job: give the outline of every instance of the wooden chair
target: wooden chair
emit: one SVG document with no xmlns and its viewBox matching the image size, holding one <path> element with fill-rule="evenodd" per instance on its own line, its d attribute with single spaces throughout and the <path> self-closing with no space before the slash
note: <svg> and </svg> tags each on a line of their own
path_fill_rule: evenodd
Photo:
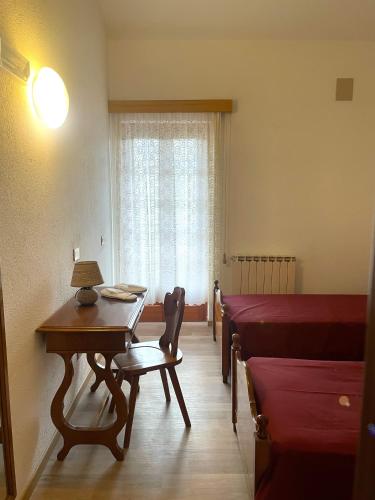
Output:
<svg viewBox="0 0 375 500">
<path fill-rule="evenodd" d="M 190 428 L 191 424 L 177 376 L 175 366 L 181 363 L 183 358 L 182 352 L 178 348 L 179 334 L 183 318 L 185 302 L 184 303 L 185 292 L 183 288 L 175 287 L 173 293 L 167 293 L 164 302 L 164 310 L 166 326 L 164 334 L 160 337 L 159 341 L 141 342 L 132 345 L 126 353 L 115 355 L 114 360 L 118 368 L 116 379 L 121 387 L 123 380 L 129 381 L 131 387 L 130 391 L 129 408 L 124 441 L 124 447 L 128 449 L 130 440 L 136 401 L 139 385 L 139 377 L 151 371 L 159 370 L 163 386 L 166 401 L 170 403 L 170 395 L 166 371 L 168 370 L 186 427 Z M 113 412 L 115 404 L 112 398 L 109 411 Z"/>
</svg>

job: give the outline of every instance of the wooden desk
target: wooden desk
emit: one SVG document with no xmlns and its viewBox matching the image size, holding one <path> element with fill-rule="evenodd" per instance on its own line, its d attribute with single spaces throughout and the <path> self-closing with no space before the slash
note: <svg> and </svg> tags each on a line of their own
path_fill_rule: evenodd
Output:
<svg viewBox="0 0 375 500">
<path fill-rule="evenodd" d="M 110 449 L 117 460 L 123 460 L 124 450 L 118 446 L 117 437 L 119 433 L 124 426 L 127 418 L 127 403 L 124 395 L 114 378 L 111 368 L 111 363 L 115 354 L 126 351 L 127 345 L 132 338 L 144 305 L 145 295 L 139 295 L 136 302 L 128 303 L 100 297 L 94 306 L 80 306 L 73 297 L 42 324 L 36 331 L 46 334 L 46 352 L 59 354 L 64 359 L 65 369 L 64 378 L 53 399 L 51 406 L 51 417 L 54 424 L 64 438 L 64 444 L 57 456 L 58 460 L 63 460 L 74 445 L 81 444 L 101 444 L 106 446 Z M 116 420 L 111 424 L 104 427 L 80 427 L 71 425 L 64 417 L 64 398 L 71 384 L 74 373 L 72 358 L 75 353 L 86 353 L 88 362 L 95 372 L 96 380 L 92 388 L 96 388 L 101 382 L 105 382 L 114 399 L 116 406 Z M 98 364 L 95 359 L 95 353 L 101 353 L 105 361 L 104 366 Z"/>
</svg>

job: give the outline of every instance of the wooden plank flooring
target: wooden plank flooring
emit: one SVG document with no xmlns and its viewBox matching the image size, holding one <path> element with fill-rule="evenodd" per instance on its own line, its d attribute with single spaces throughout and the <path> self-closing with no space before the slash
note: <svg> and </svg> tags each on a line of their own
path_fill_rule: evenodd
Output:
<svg viewBox="0 0 375 500">
<path fill-rule="evenodd" d="M 220 345 L 212 341 L 211 329 L 200 323 L 183 324 L 180 346 L 185 358 L 177 371 L 193 427 L 187 431 L 171 386 L 172 401 L 168 407 L 165 402 L 159 372 L 151 373 L 141 378 L 141 389 L 138 397 L 130 446 L 123 462 L 116 462 L 109 451 L 101 446 L 78 446 L 72 449 L 64 462 L 58 462 L 54 452 L 39 480 L 31 498 L 35 500 L 94 500 L 98 499 L 145 500 L 249 500 L 236 438 L 231 426 L 230 387 L 222 384 L 220 370 Z M 70 421 L 83 425 L 98 418 L 107 392 L 101 387 L 95 394 L 85 393 Z M 146 323 L 138 325 L 137 334 L 141 339 L 152 335 L 157 339 L 163 325 Z M 109 417 L 106 408 L 102 415 L 101 423 L 107 422 Z M 124 383 L 125 393 L 129 394 L 129 385 Z M 119 437 L 123 441 L 123 431 Z"/>
</svg>

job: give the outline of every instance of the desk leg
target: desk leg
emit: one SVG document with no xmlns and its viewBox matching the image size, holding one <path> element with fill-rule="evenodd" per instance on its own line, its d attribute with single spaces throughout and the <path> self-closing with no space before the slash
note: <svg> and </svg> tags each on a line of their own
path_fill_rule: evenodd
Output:
<svg viewBox="0 0 375 500">
<path fill-rule="evenodd" d="M 103 369 L 104 367 L 96 362 L 95 355 L 95 353 L 87 353 L 87 361 L 90 366 L 94 372 L 96 376 L 95 382 L 92 384 L 90 388 L 91 392 L 95 392 L 101 383 L 104 379 Z"/>
<path fill-rule="evenodd" d="M 114 399 L 117 408 L 116 415 L 116 419 L 112 424 L 102 427 L 93 428 L 89 427 L 80 427 L 71 425 L 64 417 L 64 399 L 73 379 L 74 371 L 72 362 L 73 352 L 67 352 L 63 353 L 57 353 L 64 359 L 65 369 L 64 378 L 52 401 L 51 410 L 52 421 L 61 434 L 64 440 L 64 444 L 57 456 L 58 460 L 64 460 L 70 449 L 77 444 L 101 444 L 108 447 L 117 460 L 123 460 L 124 456 L 124 450 L 118 446 L 117 437 L 124 426 L 127 418 L 127 406 L 126 399 L 121 389 L 114 378 L 111 369 L 111 364 L 113 357 L 116 353 L 104 354 L 105 362 L 105 368 L 97 366 L 97 370 L 101 373 L 102 378 L 105 382 Z"/>
</svg>

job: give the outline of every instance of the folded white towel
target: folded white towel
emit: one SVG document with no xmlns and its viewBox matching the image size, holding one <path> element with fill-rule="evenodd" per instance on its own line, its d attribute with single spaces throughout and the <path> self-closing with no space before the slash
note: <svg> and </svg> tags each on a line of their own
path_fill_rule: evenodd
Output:
<svg viewBox="0 0 375 500">
<path fill-rule="evenodd" d="M 128 292 L 125 292 L 119 289 L 115 288 L 105 288 L 101 290 L 101 295 L 107 298 L 110 298 L 124 301 L 129 302 L 133 302 L 137 300 L 137 296 Z"/>
<path fill-rule="evenodd" d="M 120 283 L 115 285 L 115 288 L 119 289 L 125 292 L 134 293 L 132 294 L 142 293 L 148 290 L 147 289 L 147 288 L 141 285 L 129 284 Z"/>
</svg>

